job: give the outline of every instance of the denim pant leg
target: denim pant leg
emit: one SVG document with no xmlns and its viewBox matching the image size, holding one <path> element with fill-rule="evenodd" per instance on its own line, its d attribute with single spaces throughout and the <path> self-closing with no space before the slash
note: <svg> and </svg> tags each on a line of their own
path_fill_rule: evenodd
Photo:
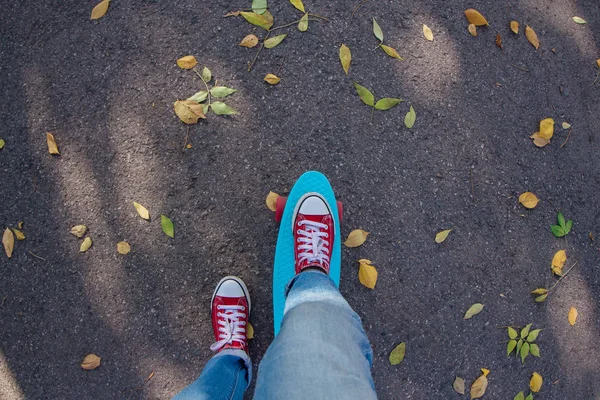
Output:
<svg viewBox="0 0 600 400">
<path fill-rule="evenodd" d="M 324 273 L 307 271 L 296 276 L 288 286 L 288 292 L 281 330 L 267 351 L 260 364 L 254 398 L 258 400 L 269 399 L 293 400 L 300 399 L 314 399 L 339 400 L 358 399 L 362 400 L 377 399 L 370 370 L 372 363 L 372 349 L 364 331 L 359 317 L 341 295 L 332 280 Z"/>
<path fill-rule="evenodd" d="M 251 363 L 247 354 L 241 350 L 226 349 L 214 355 L 205 366 L 200 376 L 191 384 L 174 397 L 173 400 L 242 400 L 244 392 L 248 386 L 251 379 Z"/>
</svg>

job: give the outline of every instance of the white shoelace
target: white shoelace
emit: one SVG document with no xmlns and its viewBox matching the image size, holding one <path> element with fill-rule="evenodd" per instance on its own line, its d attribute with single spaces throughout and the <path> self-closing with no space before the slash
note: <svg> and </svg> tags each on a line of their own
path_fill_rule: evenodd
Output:
<svg viewBox="0 0 600 400">
<path fill-rule="evenodd" d="M 323 238 L 328 238 L 328 233 L 319 231 L 322 229 L 329 229 L 326 224 L 308 220 L 302 220 L 297 223 L 301 226 L 305 225 L 304 229 L 298 229 L 297 232 L 300 236 L 297 240 L 301 243 L 297 248 L 298 250 L 299 264 L 306 260 L 310 263 L 317 262 L 320 264 L 329 264 L 329 251 L 326 246 L 330 243 Z"/>
<path fill-rule="evenodd" d="M 243 345 L 246 341 L 246 322 L 239 319 L 247 317 L 244 313 L 240 312 L 245 310 L 245 306 L 233 305 L 217 305 L 217 310 L 222 310 L 225 312 L 218 312 L 217 317 L 219 317 L 218 323 L 219 325 L 219 340 L 210 346 L 211 351 L 216 351 L 228 344 L 231 344 L 235 341 L 239 342 Z"/>
</svg>

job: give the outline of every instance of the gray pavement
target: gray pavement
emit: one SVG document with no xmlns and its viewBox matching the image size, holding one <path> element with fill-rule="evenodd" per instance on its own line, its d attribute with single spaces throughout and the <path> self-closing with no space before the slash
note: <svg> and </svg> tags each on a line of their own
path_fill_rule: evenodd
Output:
<svg viewBox="0 0 600 400">
<path fill-rule="evenodd" d="M 362 318 L 375 352 L 373 374 L 380 399 L 464 399 L 451 388 L 456 375 L 463 377 L 469 387 L 483 367 L 491 369 L 486 399 L 510 399 L 527 387 L 533 370 L 545 377 L 538 399 L 600 399 L 600 297 L 599 244 L 587 238 L 590 231 L 600 238 L 600 111 L 596 61 L 600 56 L 600 7 L 597 1 L 368 1 L 351 17 L 356 2 L 305 1 L 308 11 L 331 19 L 312 23 L 305 34 L 290 26 L 283 44 L 261 53 L 251 73 L 246 69 L 256 50 L 236 46 L 247 33 L 264 34 L 240 18 L 222 18 L 226 12 L 247 7 L 250 1 L 113 1 L 106 16 L 96 22 L 88 20 L 94 2 L 67 1 L 5 3 L 0 19 L 1 138 L 7 142 L 0 154 L 0 227 L 23 221 L 27 240 L 18 242 L 12 260 L 0 256 L 0 399 L 168 399 L 196 377 L 209 357 L 212 338 L 208 308 L 214 284 L 225 274 L 237 274 L 247 282 L 255 305 L 251 319 L 256 334 L 250 350 L 256 366 L 272 340 L 271 269 L 278 226 L 263 203 L 269 189 L 285 195 L 299 174 L 312 168 L 326 173 L 345 208 L 343 235 L 358 227 L 372 232 L 363 247 L 343 250 L 341 291 Z M 227 101 L 241 113 L 232 117 L 210 116 L 188 130 L 192 149 L 182 150 L 187 129 L 173 113 L 172 103 L 203 88 L 195 73 L 177 68 L 175 59 L 193 53 L 222 83 L 240 90 Z M 533 302 L 529 290 L 554 284 L 549 268 L 552 255 L 566 243 L 553 237 L 548 226 L 555 221 L 556 206 L 576 222 L 567 243 L 568 264 L 579 263 L 542 305 Z M 521 362 L 505 356 L 505 326 L 531 323 L 544 329 L 538 339 L 543 357 Z M 352 80 L 370 88 L 377 97 L 401 97 L 406 101 L 392 110 L 374 113 L 357 98 Z M 376 289 L 370 292 L 357 281 L 358 258 L 370 258 L 380 273 Z M 547 116 L 558 122 L 551 145 L 539 150 L 528 137 Z M 371 17 L 376 17 L 384 32 L 385 42 L 405 57 L 404 63 L 384 56 L 371 32 Z M 508 29 L 512 18 L 535 29 L 542 43 L 538 51 Z M 473 6 L 492 24 L 471 38 L 462 11 Z M 270 2 L 276 26 L 300 18 L 287 1 Z M 80 241 L 67 232 L 73 224 L 87 224 L 94 244 L 86 254 L 78 254 Z M 402 340 L 407 343 L 406 360 L 394 368 L 387 363 L 388 352 Z M 343 41 L 354 54 L 349 78 L 341 70 L 337 50 Z M 515 197 L 529 189 L 542 200 L 535 210 L 524 210 Z M 92 372 L 78 366 L 88 352 L 102 356 L 102 365 Z M 175 224 L 175 239 L 168 239 L 160 229 L 160 214 L 167 214 Z M 62 156 L 49 156 L 45 141 L 47 130 L 56 136 Z M 474 302 L 485 303 L 484 311 L 466 322 L 461 315 Z M 152 215 L 151 223 L 138 218 L 131 201 L 143 203 Z M 411 131 L 402 122 L 410 104 L 417 111 L 417 122 Z M 433 243 L 436 231 L 455 228 L 443 245 Z M 125 257 L 116 253 L 116 242 L 129 241 L 133 251 Z M 571 328 L 566 317 L 571 305 L 580 310 L 577 324 Z M 266 73 L 276 73 L 283 80 L 275 87 L 262 82 Z M 558 126 L 563 120 L 573 124 L 572 135 L 562 148 L 568 132 Z M 433 29 L 434 42 L 423 39 L 422 23 Z M 589 24 L 576 25 L 571 16 L 585 17 Z M 495 34 L 503 36 L 504 50 L 494 44 Z"/>
</svg>

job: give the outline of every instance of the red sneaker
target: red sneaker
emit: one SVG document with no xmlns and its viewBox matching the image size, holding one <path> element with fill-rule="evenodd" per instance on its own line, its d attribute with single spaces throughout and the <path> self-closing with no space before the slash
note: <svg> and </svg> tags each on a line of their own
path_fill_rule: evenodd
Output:
<svg viewBox="0 0 600 400">
<path fill-rule="evenodd" d="M 211 312 L 213 329 L 216 342 L 210 346 L 210 349 L 218 352 L 224 349 L 240 349 L 248 353 L 247 345 L 246 328 L 248 322 L 251 305 L 249 293 L 246 286 L 242 280 L 234 276 L 227 276 L 219 282 L 213 294 Z"/>
<path fill-rule="evenodd" d="M 294 251 L 295 257 L 295 270 L 296 274 L 309 267 L 318 267 L 328 274 L 331 254 L 334 240 L 334 220 L 329 206 L 326 200 L 319 193 L 307 193 L 297 203 L 292 219 L 293 223 L 292 227 L 295 241 Z"/>
</svg>

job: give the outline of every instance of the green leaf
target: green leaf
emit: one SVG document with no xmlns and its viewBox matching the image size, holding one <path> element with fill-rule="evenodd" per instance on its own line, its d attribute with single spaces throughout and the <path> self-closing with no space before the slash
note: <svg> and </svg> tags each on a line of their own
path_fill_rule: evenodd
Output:
<svg viewBox="0 0 600 400">
<path fill-rule="evenodd" d="M 308 13 L 305 13 L 298 23 L 298 28 L 301 32 L 305 32 L 308 28 L 309 21 L 308 17 Z"/>
<path fill-rule="evenodd" d="M 383 42 L 383 37 L 384 39 L 383 33 L 379 25 L 376 21 L 374 17 L 373 20 L 373 32 L 377 39 L 381 42 Z"/>
<path fill-rule="evenodd" d="M 222 98 L 236 92 L 237 90 L 223 86 L 216 86 L 210 89 L 210 91 L 211 95 L 216 98 Z"/>
<path fill-rule="evenodd" d="M 564 229 L 566 225 L 565 224 L 565 219 L 562 213 L 560 212 L 558 212 L 557 217 L 558 225 Z"/>
<path fill-rule="evenodd" d="M 211 103 L 211 108 L 215 114 L 220 115 L 230 115 L 237 114 L 237 112 L 233 109 L 225 104 L 225 103 L 219 101 Z"/>
<path fill-rule="evenodd" d="M 532 323 L 529 324 L 521 330 L 521 334 L 520 335 L 521 339 L 525 339 L 528 335 L 531 327 L 532 325 Z"/>
<path fill-rule="evenodd" d="M 4 147 L 5 143 L 6 142 L 2 139 L 0 139 L 0 149 L 2 149 Z"/>
<path fill-rule="evenodd" d="M 527 337 L 527 341 L 531 343 L 535 341 L 541 331 L 541 329 L 537 329 L 530 332 Z"/>
<path fill-rule="evenodd" d="M 536 297 L 535 301 L 540 303 L 545 301 L 548 295 L 548 293 L 547 293 L 545 294 L 544 294 L 540 296 Z"/>
<path fill-rule="evenodd" d="M 557 237 L 562 237 L 566 235 L 566 234 L 562 227 L 561 227 L 557 225 L 551 225 L 551 230 L 553 234 Z"/>
<path fill-rule="evenodd" d="M 174 227 L 173 223 L 167 216 L 163 215 L 161 215 L 161 226 L 162 228 L 164 233 L 168 236 L 172 238 L 174 238 Z"/>
<path fill-rule="evenodd" d="M 529 355 L 530 347 L 529 343 L 525 342 L 521 348 L 520 354 L 522 362 L 523 364 L 524 362 L 525 358 Z"/>
<path fill-rule="evenodd" d="M 510 340 L 507 345 L 507 356 L 509 356 L 515 348 L 517 345 L 517 341 L 515 340 Z"/>
<path fill-rule="evenodd" d="M 586 24 L 587 22 L 583 19 L 581 17 L 575 16 L 573 18 L 572 16 L 573 21 L 579 24 Z"/>
<path fill-rule="evenodd" d="M 565 231 L 565 235 L 569 233 L 573 225 L 573 220 L 568 220 L 566 223 Z"/>
<path fill-rule="evenodd" d="M 252 11 L 258 14 L 262 14 L 266 11 L 267 7 L 267 0 L 253 0 L 252 5 Z"/>
<path fill-rule="evenodd" d="M 404 122 L 407 128 L 409 128 L 409 129 L 413 127 L 416 120 L 416 113 L 414 109 L 411 104 L 409 112 L 407 113 L 405 117 Z"/>
<path fill-rule="evenodd" d="M 266 30 L 268 30 L 272 27 L 273 23 L 272 21 L 268 19 L 263 15 L 252 12 L 240 12 L 240 15 L 250 23 L 256 26 L 258 26 Z"/>
<path fill-rule="evenodd" d="M 512 327 L 508 327 L 508 335 L 510 339 L 516 339 L 518 335 L 517 331 L 513 328 Z"/>
<path fill-rule="evenodd" d="M 520 391 L 522 392 L 520 392 L 515 396 L 513 400 L 525 400 L 524 392 Z"/>
<path fill-rule="evenodd" d="M 533 400 L 533 396 L 531 392 L 525 399 L 526 400 Z"/>
<path fill-rule="evenodd" d="M 264 41 L 264 47 L 268 49 L 272 48 L 280 44 L 287 35 L 288 34 L 282 34 L 270 38 Z"/>
<path fill-rule="evenodd" d="M 351 61 L 351 52 L 349 48 L 344 44 L 342 44 L 339 51 L 339 56 L 344 72 L 345 72 L 347 76 L 350 67 Z"/>
<path fill-rule="evenodd" d="M 531 294 L 537 294 L 535 295 L 544 294 L 548 293 L 548 289 L 544 288 L 538 288 L 531 292 Z"/>
<path fill-rule="evenodd" d="M 523 340 L 522 339 L 518 339 L 520 340 L 517 343 L 517 345 L 516 352 L 518 358 L 518 355 L 521 349 L 523 344 Z"/>
<path fill-rule="evenodd" d="M 203 104 L 202 107 L 204 115 L 206 115 L 208 112 L 210 107 L 209 104 Z"/>
<path fill-rule="evenodd" d="M 392 108 L 404 100 L 400 99 L 394 98 L 382 98 L 384 99 L 380 99 L 375 105 L 375 108 L 379 110 L 388 110 Z"/>
<path fill-rule="evenodd" d="M 372 93 L 366 88 L 355 82 L 353 82 L 355 88 L 361 100 L 366 104 L 370 106 L 374 106 L 374 97 Z"/>
<path fill-rule="evenodd" d="M 199 91 L 189 98 L 186 100 L 194 101 L 198 103 L 200 103 L 206 100 L 208 96 L 208 92 L 206 91 Z"/>
<path fill-rule="evenodd" d="M 210 70 L 205 66 L 203 69 L 201 76 L 202 80 L 207 83 L 211 80 L 212 76 L 212 74 Z"/>
<path fill-rule="evenodd" d="M 483 304 L 479 303 L 475 303 L 467 310 L 463 318 L 464 319 L 469 319 L 483 310 L 484 306 Z"/>
<path fill-rule="evenodd" d="M 305 11 L 305 9 L 302 0 L 290 0 L 290 2 L 295 8 L 304 13 Z"/>
<path fill-rule="evenodd" d="M 396 365 L 402 362 L 405 356 L 406 345 L 404 341 L 397 346 L 393 349 L 389 356 L 389 361 L 391 365 Z"/>
<path fill-rule="evenodd" d="M 539 347 L 537 344 L 533 343 L 531 344 L 530 345 L 530 352 L 533 356 L 538 357 L 540 357 Z"/>
</svg>

